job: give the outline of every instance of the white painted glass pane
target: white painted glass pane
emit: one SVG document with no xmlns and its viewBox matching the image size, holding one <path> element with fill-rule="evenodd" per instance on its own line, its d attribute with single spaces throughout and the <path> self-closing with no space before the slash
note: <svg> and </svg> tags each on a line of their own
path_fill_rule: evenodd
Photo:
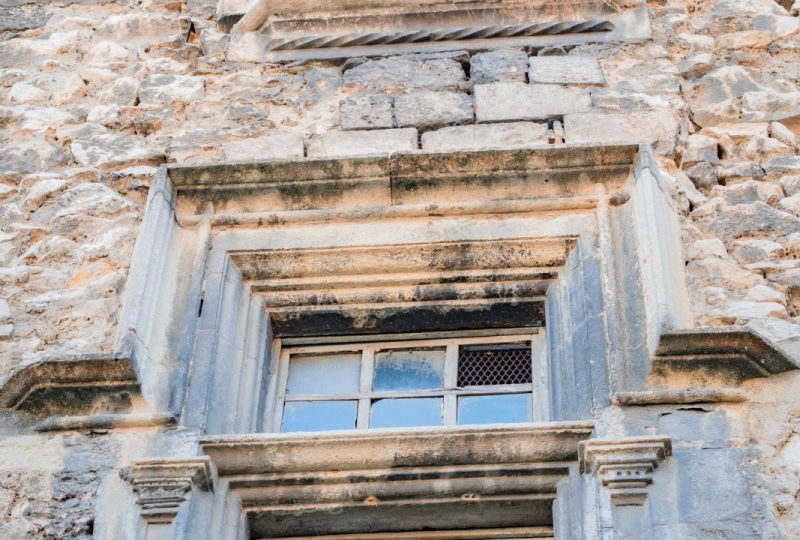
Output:
<svg viewBox="0 0 800 540">
<path fill-rule="evenodd" d="M 375 365 L 373 385 L 373 390 L 378 391 L 401 390 L 434 389 L 443 388 L 443 371 L 445 359 L 445 349 L 418 349 L 414 350 L 394 350 L 378 352 L 375 356 Z"/>
<path fill-rule="evenodd" d="M 357 393 L 359 389 L 361 362 L 360 354 L 356 353 L 346 354 L 327 354 L 304 356 L 294 356 L 290 358 L 286 395 L 316 395 L 346 393 Z"/>
<path fill-rule="evenodd" d="M 356 429 L 357 401 L 297 401 L 297 402 L 285 402 L 282 426 L 281 432 L 301 432 Z"/>
<path fill-rule="evenodd" d="M 522 423 L 531 421 L 531 394 L 520 394 L 491 395 L 481 396 L 462 396 L 458 398 L 458 424 Z"/>
<path fill-rule="evenodd" d="M 373 401 L 370 417 L 370 428 L 406 427 L 423 426 L 435 426 L 442 425 L 442 398 L 402 398 L 398 399 L 385 399 Z"/>
</svg>

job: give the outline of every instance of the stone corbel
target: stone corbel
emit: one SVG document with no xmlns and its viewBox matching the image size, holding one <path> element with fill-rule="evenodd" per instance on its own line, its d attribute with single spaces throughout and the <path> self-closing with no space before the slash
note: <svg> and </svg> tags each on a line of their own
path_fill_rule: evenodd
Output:
<svg viewBox="0 0 800 540">
<path fill-rule="evenodd" d="M 143 460 L 133 463 L 122 475 L 132 486 L 133 491 L 137 496 L 137 503 L 140 507 L 140 513 L 146 522 L 172 523 L 184 502 L 188 500 L 191 491 L 194 487 L 202 491 L 213 490 L 211 462 L 208 456 L 188 459 L 161 459 Z"/>
<path fill-rule="evenodd" d="M 654 472 L 659 463 L 672 454 L 671 439 L 666 436 L 654 436 L 652 437 L 637 437 L 614 439 L 599 439 L 582 441 L 579 446 L 579 456 L 582 474 L 597 474 L 602 486 L 607 490 L 614 505 L 619 506 L 642 506 L 646 500 L 648 487 L 652 484 Z"/>
</svg>

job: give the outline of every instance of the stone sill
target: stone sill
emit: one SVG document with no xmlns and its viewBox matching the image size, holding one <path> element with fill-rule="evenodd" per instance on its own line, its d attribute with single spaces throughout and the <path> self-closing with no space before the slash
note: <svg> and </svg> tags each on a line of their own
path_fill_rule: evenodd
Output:
<svg viewBox="0 0 800 540">
<path fill-rule="evenodd" d="M 211 436 L 200 440 L 202 451 L 211 457 L 221 475 L 253 474 L 275 472 L 347 470 L 448 465 L 576 461 L 578 442 L 591 436 L 595 425 L 591 422 L 554 423 L 433 428 L 419 428 L 408 430 L 373 430 L 345 432 Z"/>
</svg>

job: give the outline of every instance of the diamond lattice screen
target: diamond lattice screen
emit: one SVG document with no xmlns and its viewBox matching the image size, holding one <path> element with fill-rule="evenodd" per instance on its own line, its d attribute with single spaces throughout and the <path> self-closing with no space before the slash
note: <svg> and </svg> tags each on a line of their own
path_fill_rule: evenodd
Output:
<svg viewBox="0 0 800 540">
<path fill-rule="evenodd" d="M 532 383 L 531 349 L 529 344 L 520 346 L 476 347 L 460 347 L 459 352 L 457 382 L 458 387 Z"/>
</svg>

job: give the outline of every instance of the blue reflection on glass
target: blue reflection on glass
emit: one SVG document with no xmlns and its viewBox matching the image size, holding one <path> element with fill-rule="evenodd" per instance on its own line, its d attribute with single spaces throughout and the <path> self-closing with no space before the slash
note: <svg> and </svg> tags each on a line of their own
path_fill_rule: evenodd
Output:
<svg viewBox="0 0 800 540">
<path fill-rule="evenodd" d="M 423 350 L 399 350 L 379 352 L 375 356 L 375 368 L 373 384 L 373 391 L 429 389 L 437 389 L 443 387 L 443 370 L 446 350 L 440 349 Z"/>
<path fill-rule="evenodd" d="M 288 379 L 286 393 L 290 395 L 308 394 L 312 395 L 319 394 L 354 393 L 359 391 L 361 356 L 357 354 L 338 354 L 307 356 L 294 356 L 290 359 Z"/>
<path fill-rule="evenodd" d="M 298 402 L 285 402 L 281 432 L 299 432 L 355 429 L 356 425 L 357 401 L 298 401 Z"/>
<path fill-rule="evenodd" d="M 370 417 L 370 428 L 429 426 L 442 425 L 442 398 L 403 398 L 401 399 L 389 399 L 377 400 L 373 402 Z"/>
<path fill-rule="evenodd" d="M 504 395 L 466 396 L 458 397 L 458 424 L 522 423 L 531 421 L 531 394 L 506 394 Z"/>
</svg>

